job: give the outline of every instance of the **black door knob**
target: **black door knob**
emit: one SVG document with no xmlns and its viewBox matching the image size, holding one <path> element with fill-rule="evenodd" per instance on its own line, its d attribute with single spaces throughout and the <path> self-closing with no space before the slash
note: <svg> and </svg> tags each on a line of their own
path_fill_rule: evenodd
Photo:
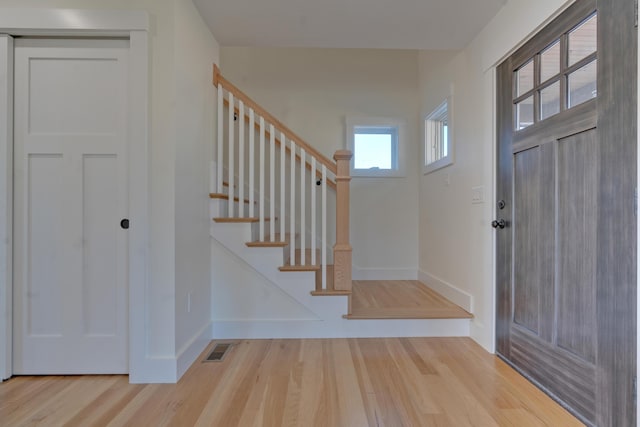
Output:
<svg viewBox="0 0 640 427">
<path fill-rule="evenodd" d="M 120 223 L 121 228 L 127 230 L 125 229 L 129 229 L 129 219 L 125 219 L 127 218 L 123 219 L 122 219 Z"/>
<path fill-rule="evenodd" d="M 492 221 L 491 226 L 496 229 L 498 228 L 503 229 L 506 227 L 506 221 L 503 219 L 498 219 L 500 220 L 496 220 Z"/>
</svg>

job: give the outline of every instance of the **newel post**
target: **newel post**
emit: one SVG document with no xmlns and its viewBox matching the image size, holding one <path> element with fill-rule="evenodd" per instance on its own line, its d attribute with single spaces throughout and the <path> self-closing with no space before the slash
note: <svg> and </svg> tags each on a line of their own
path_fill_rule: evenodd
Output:
<svg viewBox="0 0 640 427">
<path fill-rule="evenodd" d="M 334 263 L 334 290 L 351 291 L 352 287 L 352 248 L 349 241 L 350 213 L 350 164 L 353 154 L 348 150 L 337 150 L 333 157 L 337 164 L 336 185 L 336 241 L 333 249 Z"/>
</svg>

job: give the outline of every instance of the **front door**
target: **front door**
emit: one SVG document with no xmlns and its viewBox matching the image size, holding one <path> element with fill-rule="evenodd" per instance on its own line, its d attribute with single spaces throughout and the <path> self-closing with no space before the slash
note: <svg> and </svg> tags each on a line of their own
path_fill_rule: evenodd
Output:
<svg viewBox="0 0 640 427">
<path fill-rule="evenodd" d="M 120 223 L 127 213 L 127 108 L 128 40 L 28 39 L 24 38 L 15 42 L 14 214 L 14 374 L 128 373 L 127 236 Z"/>
<path fill-rule="evenodd" d="M 552 395 L 588 425 L 611 426 L 632 425 L 635 415 L 633 388 L 635 369 L 635 223 L 633 202 L 636 178 L 636 64 L 637 45 L 633 19 L 633 2 L 582 0 L 575 3 L 498 67 L 498 217 L 493 224 L 497 231 L 497 352 L 509 363 Z"/>
</svg>

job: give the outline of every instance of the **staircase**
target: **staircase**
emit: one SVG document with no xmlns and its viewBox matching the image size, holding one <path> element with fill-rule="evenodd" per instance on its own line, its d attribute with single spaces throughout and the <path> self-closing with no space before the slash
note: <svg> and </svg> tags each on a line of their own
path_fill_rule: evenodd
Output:
<svg viewBox="0 0 640 427">
<path fill-rule="evenodd" d="M 330 160 L 312 147 L 222 76 L 218 67 L 214 65 L 213 83 L 217 88 L 218 131 L 216 149 L 216 161 L 212 163 L 211 174 L 210 212 L 212 217 L 211 234 L 214 240 L 214 289 L 216 277 L 222 275 L 227 280 L 214 295 L 225 299 L 218 310 L 214 309 L 214 338 L 262 338 L 364 336 L 419 336 L 440 335 L 465 336 L 469 334 L 469 319 L 426 319 L 396 320 L 393 324 L 380 320 L 350 320 L 352 293 L 351 261 L 352 249 L 349 240 L 349 165 L 352 155 L 349 151 L 339 149 Z M 216 311 L 225 311 L 223 318 L 215 319 Z M 252 317 L 248 305 L 261 314 Z M 237 317 L 232 307 L 246 314 Z M 288 313 L 280 318 L 279 310 Z"/>
</svg>

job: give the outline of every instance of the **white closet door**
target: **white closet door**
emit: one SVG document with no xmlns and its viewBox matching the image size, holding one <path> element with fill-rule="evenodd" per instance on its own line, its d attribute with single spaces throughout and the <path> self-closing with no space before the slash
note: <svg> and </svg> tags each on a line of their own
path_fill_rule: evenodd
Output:
<svg viewBox="0 0 640 427">
<path fill-rule="evenodd" d="M 128 333 L 127 232 L 120 223 L 127 215 L 127 110 L 128 42 L 120 40 L 21 39 L 16 41 L 15 53 L 14 230 L 14 374 L 57 374 L 128 373 Z"/>
</svg>

